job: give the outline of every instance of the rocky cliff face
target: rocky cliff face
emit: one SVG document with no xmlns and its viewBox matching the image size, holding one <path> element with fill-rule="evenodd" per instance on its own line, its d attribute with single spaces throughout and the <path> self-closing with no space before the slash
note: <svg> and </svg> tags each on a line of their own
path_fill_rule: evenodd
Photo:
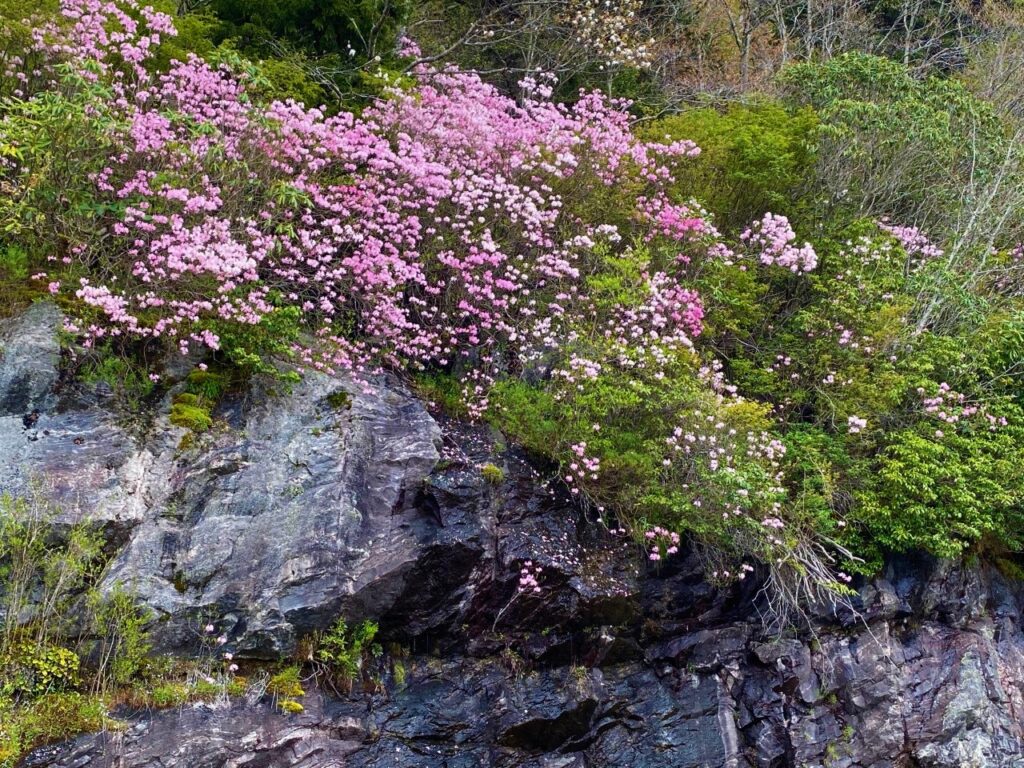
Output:
<svg viewBox="0 0 1024 768">
<path fill-rule="evenodd" d="M 1024 766 L 1024 635 L 1020 626 L 1024 591 L 993 570 L 919 558 L 895 558 L 878 578 L 861 586 L 857 612 L 822 613 L 812 629 L 767 637 L 760 626 L 756 585 L 719 591 L 704 582 L 694 556 L 678 555 L 654 569 L 627 543 L 584 520 L 570 500 L 522 455 L 482 428 L 440 421 L 396 382 L 381 378 L 365 389 L 346 380 L 310 374 L 287 395 L 256 387 L 221 403 L 215 430 L 183 449 L 184 430 L 167 421 L 170 393 L 144 424 L 123 422 L 104 390 L 61 380 L 54 308 L 40 304 L 0 329 L 0 488 L 16 494 L 35 486 L 61 503 L 63 523 L 86 519 L 104 527 L 114 557 L 104 583 L 126 583 L 158 615 L 151 632 L 158 651 L 193 652 L 205 622 L 213 622 L 238 658 L 258 662 L 292 654 L 301 637 L 337 619 L 376 618 L 390 649 L 380 663 L 381 686 L 341 696 L 313 689 L 304 699 L 305 713 L 286 716 L 265 700 L 127 714 L 127 728 L 37 750 L 25 765 L 70 768 L 340 766 L 733 767 Z M 542 566 L 541 593 L 515 596 L 519 569 L 526 559 Z M 479 470 L 490 461 L 503 469 L 504 480 L 489 484 Z"/>
</svg>

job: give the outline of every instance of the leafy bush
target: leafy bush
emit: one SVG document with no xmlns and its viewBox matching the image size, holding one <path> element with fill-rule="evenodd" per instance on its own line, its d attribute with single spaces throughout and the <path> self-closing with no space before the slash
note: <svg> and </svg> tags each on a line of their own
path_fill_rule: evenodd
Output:
<svg viewBox="0 0 1024 768">
<path fill-rule="evenodd" d="M 314 656 L 331 679 L 343 688 L 350 689 L 353 682 L 362 679 L 365 660 L 370 655 L 380 655 L 381 647 L 373 642 L 378 630 L 378 625 L 371 621 L 364 621 L 350 629 L 344 619 L 339 618 L 328 631 L 319 635 L 315 641 L 316 650 Z"/>
<path fill-rule="evenodd" d="M 349 49 L 358 47 L 363 54 L 367 53 L 366 46 L 371 43 L 383 50 L 391 49 L 409 7 L 407 0 L 388 2 L 381 0 L 334 0 L 330 2 L 318 2 L 314 0 L 285 0 L 281 2 L 266 0 L 213 0 L 209 8 L 221 19 L 232 25 L 258 45 L 276 41 L 288 42 L 319 54 L 347 54 Z"/>
<path fill-rule="evenodd" d="M 945 557 L 958 557 L 971 544 L 989 537 L 999 537 L 1008 550 L 1019 550 L 1024 533 L 1019 513 L 1024 497 L 1019 481 L 1024 467 L 1024 415 L 1019 408 L 1003 411 L 1010 415 L 1012 426 L 990 431 L 986 425 L 956 430 L 907 429 L 886 435 L 883 448 L 872 466 L 877 476 L 858 496 L 858 516 L 866 520 L 877 543 L 897 550 L 919 547 Z"/>
<path fill-rule="evenodd" d="M 304 709 L 303 705 L 295 699 L 306 694 L 301 683 L 301 669 L 297 666 L 289 666 L 274 675 L 270 680 L 266 691 L 274 698 L 275 702 L 282 711 L 291 714 L 301 713 Z"/>
<path fill-rule="evenodd" d="M 301 683 L 301 669 L 296 666 L 289 666 L 274 675 L 269 682 L 267 692 L 275 697 L 292 698 L 300 697 L 306 694 Z"/>
<path fill-rule="evenodd" d="M 291 97 L 311 107 L 330 102 L 328 95 L 340 101 L 361 102 L 365 96 L 378 94 L 390 82 L 374 76 L 379 72 L 388 74 L 393 82 L 399 76 L 398 37 L 414 4 L 408 0 L 286 0 L 212 0 L 208 8 L 219 21 L 218 35 L 229 38 L 230 43 L 252 59 L 261 61 L 262 73 L 269 87 L 263 92 L 270 98 Z"/>
<path fill-rule="evenodd" d="M 805 107 L 791 111 L 768 101 L 746 105 L 731 105 L 722 110 L 709 107 L 688 110 L 680 114 L 654 121 L 643 129 L 643 135 L 653 139 L 692 139 L 701 149 L 700 156 L 677 173 L 678 188 L 685 197 L 698 199 L 713 213 L 721 226 L 731 229 L 743 226 L 766 211 L 784 214 L 797 222 L 814 211 L 803 198 L 813 177 L 819 120 L 813 109 Z"/>
<path fill-rule="evenodd" d="M 0 657 L 0 697 L 17 698 L 32 698 L 48 693 L 74 689 L 79 683 L 79 658 L 73 651 L 57 646 L 48 645 L 38 646 L 30 642 L 22 642 Z"/>
<path fill-rule="evenodd" d="M 60 538 L 52 534 L 59 510 L 45 500 L 37 490 L 23 499 L 0 493 L 0 609 L 0 658 L 16 657 L 15 649 L 28 641 L 40 648 L 49 648 L 65 629 L 70 606 L 92 583 L 102 565 L 102 538 L 99 531 L 84 523 L 71 525 Z"/>
<path fill-rule="evenodd" d="M 965 205 L 999 174 L 1008 150 L 1006 131 L 993 110 L 956 81 L 938 77 L 918 79 L 910 69 L 890 60 L 860 53 L 848 53 L 823 63 L 803 63 L 790 66 L 779 78 L 790 104 L 813 107 L 820 117 L 817 179 L 832 209 L 860 215 L 887 216 L 896 221 L 910 222 L 936 235 L 953 230 Z"/>
<path fill-rule="evenodd" d="M 93 630 L 99 640 L 97 669 L 95 673 L 97 689 L 103 690 L 111 685 L 127 685 L 138 676 L 150 647 L 145 629 L 151 618 L 149 609 L 138 605 L 132 593 L 119 584 L 115 585 L 105 596 L 94 592 L 90 597 L 90 614 L 93 619 Z"/>
</svg>

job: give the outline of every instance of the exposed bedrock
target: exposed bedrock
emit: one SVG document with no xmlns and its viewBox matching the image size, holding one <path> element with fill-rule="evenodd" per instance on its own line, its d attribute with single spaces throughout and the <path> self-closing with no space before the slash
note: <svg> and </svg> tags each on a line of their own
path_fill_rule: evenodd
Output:
<svg viewBox="0 0 1024 768">
<path fill-rule="evenodd" d="M 174 386 L 141 423 L 120 416 L 104 388 L 67 381 L 61 376 L 57 310 L 43 303 L 0 326 L 0 489 L 17 495 L 41 494 L 59 503 L 58 525 L 87 520 L 105 529 L 112 559 L 103 584 L 124 583 L 155 613 L 151 633 L 157 650 L 189 654 L 209 621 L 244 665 L 289 656 L 301 638 L 339 618 L 377 620 L 388 646 L 404 648 L 401 663 L 385 654 L 378 689 L 341 696 L 311 689 L 300 715 L 283 714 L 266 701 L 126 714 L 126 728 L 36 750 L 26 766 L 147 768 L 393 766 L 605 767 L 830 766 L 836 768 L 1024 766 L 1024 637 L 1021 630 L 1022 589 L 994 569 L 908 556 L 891 559 L 882 575 L 861 585 L 858 613 L 822 614 L 811 629 L 767 637 L 761 627 L 755 586 L 718 590 L 703 580 L 696 558 L 683 554 L 654 569 L 627 543 L 587 521 L 543 471 L 486 429 L 438 420 L 396 380 L 379 377 L 364 388 L 343 377 L 309 374 L 288 392 L 265 383 L 221 401 L 213 430 L 194 441 L 167 419 Z M 517 596 L 518 570 L 527 559 L 543 567 L 542 591 Z M 501 483 L 487 482 L 479 468 L 488 462 L 503 469 Z"/>
</svg>

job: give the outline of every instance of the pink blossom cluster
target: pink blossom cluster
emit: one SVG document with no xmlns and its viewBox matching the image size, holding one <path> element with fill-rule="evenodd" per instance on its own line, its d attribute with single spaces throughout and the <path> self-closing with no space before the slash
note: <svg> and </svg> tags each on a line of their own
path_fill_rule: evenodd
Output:
<svg viewBox="0 0 1024 768">
<path fill-rule="evenodd" d="M 62 26 L 51 22 L 34 29 L 34 38 L 38 49 L 56 58 L 69 57 L 76 60 L 89 60 L 95 68 L 79 70 L 88 79 L 95 79 L 120 65 L 127 65 L 127 72 L 143 79 L 147 76 L 142 64 L 151 57 L 154 49 L 160 44 L 161 36 L 171 37 L 177 34 L 172 18 L 134 0 L 79 0 L 61 3 L 61 14 L 69 24 Z"/>
<path fill-rule="evenodd" d="M 1008 425 L 1006 417 L 998 417 L 988 412 L 984 405 L 968 401 L 966 395 L 956 391 L 946 382 L 941 382 L 934 395 L 928 396 L 925 387 L 919 387 L 916 391 L 921 400 L 921 405 L 924 413 L 948 425 L 956 425 L 977 416 L 984 416 L 990 431 L 994 431 L 1000 427 Z M 941 429 L 936 431 L 936 437 L 943 437 L 944 433 Z"/>
<path fill-rule="evenodd" d="M 538 580 L 543 571 L 543 567 L 535 564 L 530 560 L 526 560 L 519 572 L 518 591 L 520 593 L 528 592 L 533 593 L 541 593 L 541 588 Z"/>
<path fill-rule="evenodd" d="M 901 226 L 892 224 L 887 220 L 878 221 L 879 228 L 893 236 L 903 247 L 907 255 L 915 264 L 922 263 L 927 260 L 941 257 L 945 253 L 942 249 L 933 243 L 919 228 L 912 226 Z"/>
<path fill-rule="evenodd" d="M 588 455 L 586 442 L 582 441 L 571 446 L 571 456 L 568 466 L 568 470 L 564 479 L 572 494 L 576 495 L 580 493 L 580 488 L 598 480 L 601 467 L 600 459 Z"/>
<path fill-rule="evenodd" d="M 692 287 L 693 259 L 734 256 L 699 206 L 672 200 L 673 170 L 699 151 L 692 142 L 656 143 L 636 138 L 624 103 L 586 92 L 572 106 L 551 102 L 551 81 L 537 75 L 522 84 L 525 97 L 517 103 L 469 72 L 420 66 L 410 90 L 395 90 L 359 114 L 333 114 L 289 101 L 262 105 L 248 96 L 245 78 L 194 57 L 153 75 L 150 60 L 161 38 L 174 33 L 169 18 L 126 0 L 62 0 L 65 25 L 49 25 L 37 34 L 37 50 L 53 73 L 73 71 L 62 86 L 104 130 L 87 177 L 104 211 L 37 278 L 57 294 L 73 295 L 85 309 L 66 326 L 88 344 L 104 338 L 157 339 L 182 352 L 220 349 L 222 326 L 258 326 L 282 306 L 300 309 L 309 340 L 293 346 L 294 360 L 307 368 L 363 374 L 380 369 L 444 369 L 458 373 L 471 417 L 487 411 L 496 379 L 511 372 L 545 370 L 554 399 L 570 398 L 611 370 L 652 386 L 678 375 L 693 381 L 694 401 L 664 414 L 667 434 L 660 472 L 695 514 L 714 514 L 753 533 L 767 548 L 782 546 L 779 530 L 760 521 L 783 518 L 782 444 L 769 434 L 733 427 L 729 409 L 742 402 L 717 361 L 700 361 L 692 348 L 704 322 L 704 303 Z M 804 274 L 818 261 L 811 245 L 798 246 L 787 218 L 767 213 L 740 237 L 759 262 Z M 668 258 L 650 258 L 618 304 L 600 304 L 586 286 L 619 255 L 635 255 L 633 248 Z M 560 447 L 564 481 L 575 495 L 587 498 L 599 479 L 603 462 L 596 446 L 573 437 Z M 593 202 L 595 192 L 618 196 L 615 224 L 605 221 Z M 520 572 L 519 591 L 538 592 L 540 568 L 527 561 Z M 671 555 L 679 535 L 655 527 L 655 543 Z M 81 81 L 104 83 L 104 89 L 81 88 Z"/>
<path fill-rule="evenodd" d="M 796 236 L 787 217 L 770 213 L 766 213 L 759 221 L 755 221 L 740 236 L 740 240 L 746 244 L 748 248 L 755 252 L 762 265 L 776 265 L 796 273 L 809 272 L 817 266 L 817 256 L 810 242 L 798 247 L 793 245 Z"/>
<path fill-rule="evenodd" d="M 712 579 L 727 581 L 734 577 L 739 580 L 744 580 L 747 575 L 754 572 L 754 567 L 747 563 L 741 563 L 738 570 L 735 574 L 726 569 L 713 571 L 711 574 Z"/>
<path fill-rule="evenodd" d="M 678 533 L 672 532 L 660 526 L 655 526 L 644 533 L 646 545 L 649 549 L 648 559 L 652 561 L 660 561 L 662 557 L 678 553 L 680 538 Z"/>
</svg>

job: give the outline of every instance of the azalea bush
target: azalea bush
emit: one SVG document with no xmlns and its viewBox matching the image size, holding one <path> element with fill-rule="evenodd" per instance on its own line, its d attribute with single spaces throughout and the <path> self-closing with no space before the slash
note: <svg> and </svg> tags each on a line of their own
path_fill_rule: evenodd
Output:
<svg viewBox="0 0 1024 768">
<path fill-rule="evenodd" d="M 1005 553 L 1019 548 L 1024 493 L 1016 479 L 1024 470 L 1019 371 L 1022 363 L 1020 325 L 1024 315 L 1019 301 L 1007 287 L 1014 284 L 1019 266 L 1012 254 L 990 254 L 990 289 L 946 295 L 947 315 L 922 325 L 922 298 L 948 268 L 944 250 L 918 229 L 864 220 L 841 231 L 842 237 L 818 243 L 819 267 L 802 281 L 750 281 L 749 273 L 725 266 L 732 278 L 715 277 L 716 284 L 732 285 L 721 308 L 708 299 L 708 318 L 725 317 L 727 321 L 706 327 L 702 339 L 717 350 L 729 379 L 746 397 L 772 403 L 776 427 L 787 449 L 783 464 L 791 503 L 822 537 L 835 541 L 860 558 L 843 564 L 845 571 L 873 572 L 886 551 L 922 548 L 942 556 L 958 556 L 980 541 Z M 756 295 L 757 303 L 739 300 Z"/>
</svg>

